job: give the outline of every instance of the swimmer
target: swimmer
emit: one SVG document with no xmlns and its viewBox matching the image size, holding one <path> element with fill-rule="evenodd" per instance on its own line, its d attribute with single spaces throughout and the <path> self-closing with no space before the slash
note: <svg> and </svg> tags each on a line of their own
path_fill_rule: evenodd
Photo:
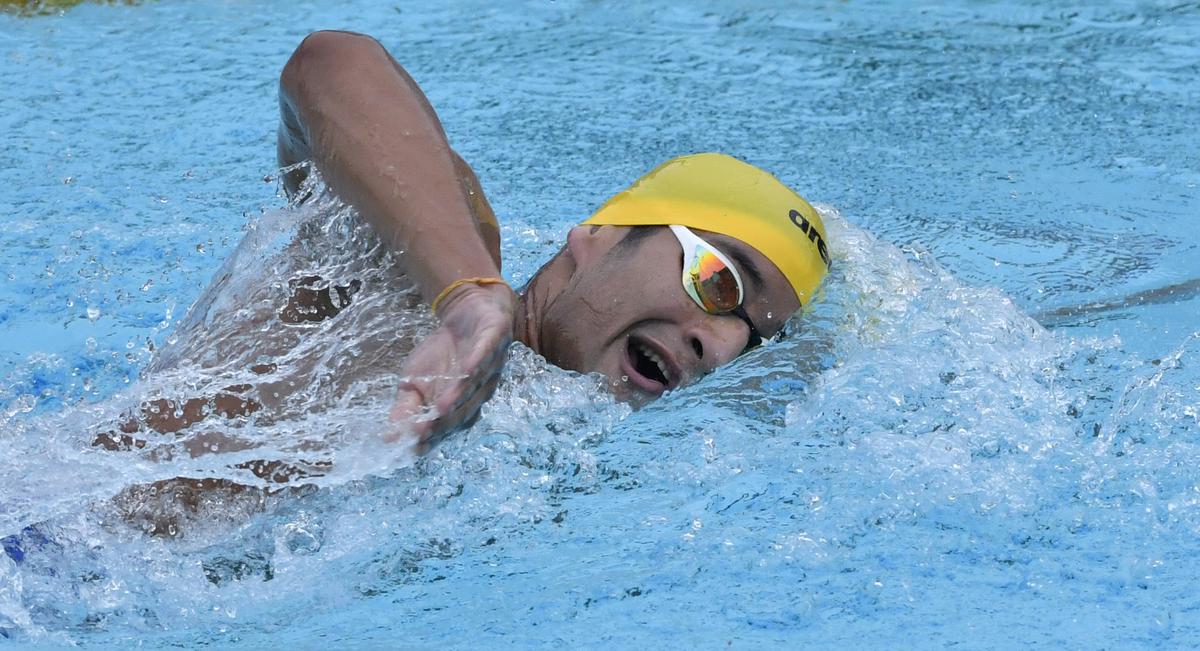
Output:
<svg viewBox="0 0 1200 651">
<path fill-rule="evenodd" d="M 565 244 L 518 295 L 502 278 L 498 221 L 472 168 L 451 149 L 438 118 L 421 89 L 376 40 L 356 33 L 321 31 L 305 37 L 281 73 L 278 154 L 286 192 L 296 200 L 309 161 L 333 193 L 352 207 L 399 256 L 401 273 L 433 310 L 439 326 L 391 362 L 402 376 L 390 411 L 392 439 L 412 442 L 421 450 L 444 434 L 469 424 L 495 389 L 510 342 L 519 341 L 561 368 L 603 374 L 617 397 L 639 404 L 692 382 L 779 333 L 790 316 L 811 301 L 829 266 L 826 231 L 816 210 L 767 172 L 726 155 L 709 153 L 684 156 L 666 162 L 612 198 L 568 234 Z M 248 385 L 238 385 L 212 397 L 144 406 L 142 415 L 96 443 L 113 449 L 130 446 L 143 425 L 164 433 L 178 431 L 210 414 L 234 417 L 267 408 Z M 297 278 L 291 303 L 271 315 L 287 324 L 329 317 L 371 289 L 361 284 L 322 288 L 319 278 Z M 251 468 L 260 476 L 271 476 L 272 468 Z"/>
</svg>

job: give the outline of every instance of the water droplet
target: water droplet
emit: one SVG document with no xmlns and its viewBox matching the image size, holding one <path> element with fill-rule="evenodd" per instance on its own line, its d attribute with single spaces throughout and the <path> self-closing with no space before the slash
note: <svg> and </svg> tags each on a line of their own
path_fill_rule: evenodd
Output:
<svg viewBox="0 0 1200 651">
<path fill-rule="evenodd" d="M 202 254 L 205 253 L 205 247 L 203 243 L 200 243 L 196 245 L 196 251 Z"/>
<path fill-rule="evenodd" d="M 101 313 L 100 309 L 95 307 L 87 307 L 86 312 L 87 317 L 90 321 L 94 322 L 100 317 Z"/>
<path fill-rule="evenodd" d="M 141 286 L 140 291 L 145 292 L 149 290 L 153 286 L 154 282 L 153 280 L 148 280 Z"/>
<path fill-rule="evenodd" d="M 623 382 L 627 382 L 629 381 L 629 377 L 626 375 L 622 375 L 621 377 L 621 381 Z"/>
</svg>

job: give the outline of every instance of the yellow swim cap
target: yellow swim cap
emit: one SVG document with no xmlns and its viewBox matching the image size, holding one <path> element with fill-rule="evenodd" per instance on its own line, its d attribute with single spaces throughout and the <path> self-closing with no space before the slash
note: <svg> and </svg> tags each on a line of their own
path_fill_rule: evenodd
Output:
<svg viewBox="0 0 1200 651">
<path fill-rule="evenodd" d="M 739 239 L 765 255 L 787 278 L 801 304 L 806 306 L 830 266 L 824 226 L 819 216 L 809 203 L 770 174 L 754 166 L 723 154 L 703 153 L 673 159 L 661 165 L 609 200 L 583 224 L 632 226 L 641 225 L 679 225 L 718 233 Z"/>
</svg>

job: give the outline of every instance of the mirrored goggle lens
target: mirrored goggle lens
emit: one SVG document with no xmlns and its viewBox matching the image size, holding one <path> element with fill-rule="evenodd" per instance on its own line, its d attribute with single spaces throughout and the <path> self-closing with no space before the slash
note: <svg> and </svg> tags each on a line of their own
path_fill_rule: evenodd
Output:
<svg viewBox="0 0 1200 651">
<path fill-rule="evenodd" d="M 710 313 L 724 313 L 732 310 L 740 304 L 741 294 L 740 288 L 732 270 L 728 267 L 710 250 L 696 246 L 694 257 L 687 274 L 703 309 Z"/>
</svg>

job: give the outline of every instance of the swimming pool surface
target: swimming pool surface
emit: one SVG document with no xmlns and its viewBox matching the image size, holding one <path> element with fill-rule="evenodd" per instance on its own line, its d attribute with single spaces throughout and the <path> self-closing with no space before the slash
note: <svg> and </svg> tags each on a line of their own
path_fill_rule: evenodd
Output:
<svg viewBox="0 0 1200 651">
<path fill-rule="evenodd" d="M 43 17 L 0 13 L 0 540 L 0 647 L 485 647 L 500 646 L 719 648 L 1193 648 L 1200 642 L 1200 207 L 1200 4 L 1170 1 L 1067 8 L 1056 2 L 914 3 L 668 2 L 193 2 L 83 6 Z M 218 366 L 159 372 L 154 365 L 191 347 L 230 356 L 216 325 L 183 316 L 216 274 L 233 297 L 272 291 L 296 265 L 338 271 L 387 259 L 337 206 L 284 207 L 274 169 L 277 73 L 305 33 L 325 27 L 375 34 L 428 92 L 456 149 L 475 166 L 503 224 L 505 275 L 526 281 L 571 227 L 615 191 L 669 156 L 723 150 L 770 170 L 823 208 L 835 264 L 822 301 L 792 326 L 792 335 L 637 413 L 611 400 L 595 379 L 558 370 L 515 347 L 502 386 L 479 422 L 412 464 L 369 443 L 387 405 L 387 381 L 339 388 L 337 364 L 353 364 L 355 343 L 324 331 L 330 373 L 315 370 L 308 415 L 295 423 L 241 422 L 239 429 L 260 459 L 301 460 L 297 437 L 317 440 L 338 469 L 303 491 L 218 504 L 206 517 L 179 520 L 175 539 L 147 535 L 114 504 L 133 487 L 181 475 L 247 480 L 236 451 L 188 457 L 169 439 L 134 452 L 105 452 L 89 442 L 141 401 L 227 380 Z M 287 244 L 301 227 L 327 238 L 302 258 Z M 419 331 L 429 323 L 418 311 L 393 323 Z M 233 319 L 238 307 L 211 300 L 206 309 Z"/>
</svg>

